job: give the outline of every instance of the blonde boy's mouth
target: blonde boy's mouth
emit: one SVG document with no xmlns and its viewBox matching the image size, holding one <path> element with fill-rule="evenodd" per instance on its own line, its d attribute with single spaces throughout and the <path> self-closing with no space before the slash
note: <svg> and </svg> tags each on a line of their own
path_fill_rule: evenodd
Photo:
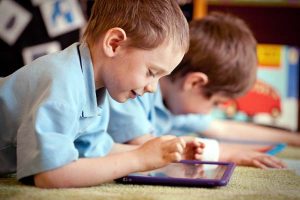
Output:
<svg viewBox="0 0 300 200">
<path fill-rule="evenodd" d="M 136 98 L 137 94 L 134 90 L 131 90 L 129 98 L 130 97 L 132 99 Z"/>
<path fill-rule="evenodd" d="M 131 91 L 137 96 L 142 96 L 144 94 L 141 94 L 134 90 Z"/>
</svg>

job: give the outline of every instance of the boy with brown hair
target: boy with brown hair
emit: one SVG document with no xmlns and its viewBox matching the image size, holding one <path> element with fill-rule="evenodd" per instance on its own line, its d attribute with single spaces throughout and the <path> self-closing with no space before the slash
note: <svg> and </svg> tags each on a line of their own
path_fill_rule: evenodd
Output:
<svg viewBox="0 0 300 200">
<path fill-rule="evenodd" d="M 95 185 L 110 181 L 133 172 L 149 170 L 164 166 L 171 162 L 188 158 L 193 159 L 200 156 L 203 146 L 197 141 L 186 143 L 183 139 L 172 136 L 165 136 L 151 140 L 141 146 L 133 146 L 114 144 L 107 132 L 109 113 L 106 97 L 106 89 L 113 99 L 119 102 L 153 91 L 157 84 L 159 78 L 170 73 L 181 60 L 189 45 L 188 24 L 175 0 L 96 0 L 84 36 L 84 42 L 74 44 L 60 52 L 45 56 L 24 67 L 7 77 L 0 79 L 0 175 L 17 172 L 17 179 L 25 183 L 31 183 L 44 188 L 79 187 Z M 152 69 L 157 69 L 157 74 L 153 76 Z"/>
<path fill-rule="evenodd" d="M 256 77 L 257 62 L 256 53 L 256 41 L 252 33 L 245 23 L 240 19 L 230 15 L 219 13 L 213 13 L 200 20 L 195 20 L 190 23 L 190 49 L 177 68 L 173 71 L 171 75 L 160 80 L 160 89 L 154 94 L 148 94 L 142 97 L 129 101 L 122 105 L 110 100 L 111 114 L 108 131 L 116 142 L 126 142 L 132 144 L 142 144 L 155 136 L 165 135 L 163 134 L 186 135 L 192 133 L 202 133 L 204 137 L 206 132 L 210 130 L 211 118 L 207 115 L 216 104 L 223 102 L 230 98 L 242 95 L 253 85 Z M 281 168 L 285 166 L 279 159 L 254 150 L 241 145 L 223 144 L 218 145 L 215 140 L 204 140 L 205 144 L 205 148 L 203 152 L 203 160 L 211 160 L 232 161 L 237 164 L 265 168 L 270 167 Z"/>
</svg>

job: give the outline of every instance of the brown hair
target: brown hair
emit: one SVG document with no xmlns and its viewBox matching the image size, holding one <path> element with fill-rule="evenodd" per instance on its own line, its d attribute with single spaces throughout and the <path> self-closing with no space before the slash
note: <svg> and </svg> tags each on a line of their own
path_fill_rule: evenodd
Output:
<svg viewBox="0 0 300 200">
<path fill-rule="evenodd" d="M 204 88 L 204 93 L 208 98 L 217 93 L 221 93 L 228 97 L 235 97 L 243 94 L 252 86 L 256 78 L 257 59 L 256 50 L 256 41 L 251 31 L 245 23 L 245 22 L 237 17 L 227 14 L 215 12 L 199 20 L 195 20 L 190 23 L 190 49 L 181 62 L 171 75 L 171 80 L 174 80 L 179 77 L 183 77 L 190 72 L 202 72 L 208 76 L 208 83 Z"/>
<path fill-rule="evenodd" d="M 92 44 L 104 33 L 111 28 L 116 27 L 122 28 L 126 33 L 129 41 L 126 45 L 143 49 L 152 49 L 167 41 L 167 42 L 171 41 L 178 47 L 185 52 L 188 50 L 189 42 L 189 31 L 188 24 L 176 0 L 95 0 L 89 20 L 84 34 L 83 39 Z"/>
</svg>

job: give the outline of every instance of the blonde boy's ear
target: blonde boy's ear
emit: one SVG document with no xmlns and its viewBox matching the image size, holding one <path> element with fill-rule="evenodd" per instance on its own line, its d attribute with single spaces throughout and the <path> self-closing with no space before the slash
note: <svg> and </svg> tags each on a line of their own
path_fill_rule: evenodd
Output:
<svg viewBox="0 0 300 200">
<path fill-rule="evenodd" d="M 192 72 L 188 74 L 187 74 L 184 79 L 183 84 L 183 89 L 186 90 L 197 89 L 197 90 L 201 87 L 206 85 L 207 84 L 209 80 L 207 75 L 201 72 Z"/>
<path fill-rule="evenodd" d="M 127 38 L 125 31 L 121 28 L 115 27 L 116 28 L 112 28 L 107 31 L 103 39 L 103 48 L 104 52 L 107 56 L 111 57 L 115 56 L 122 42 L 124 42 Z"/>
</svg>

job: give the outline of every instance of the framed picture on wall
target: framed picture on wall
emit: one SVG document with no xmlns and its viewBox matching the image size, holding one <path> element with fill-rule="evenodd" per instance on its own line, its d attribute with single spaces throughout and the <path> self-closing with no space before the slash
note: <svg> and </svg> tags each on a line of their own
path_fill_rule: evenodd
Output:
<svg viewBox="0 0 300 200">
<path fill-rule="evenodd" d="M 299 79 L 299 49 L 295 47 L 285 45 L 267 44 L 260 44 L 257 48 L 259 64 L 257 74 L 257 80 L 251 90 L 243 96 L 236 99 L 233 99 L 227 102 L 214 111 L 214 115 L 221 118 L 227 118 L 235 120 L 251 122 L 269 126 L 282 128 L 294 131 L 298 130 L 298 112 L 299 106 L 298 101 Z"/>
<path fill-rule="evenodd" d="M 46 43 L 33 46 L 24 48 L 22 52 L 23 60 L 25 65 L 29 64 L 30 63 L 34 60 L 42 56 L 59 51 L 60 49 L 61 51 L 61 46 L 59 42 L 54 41 L 52 42 Z"/>
</svg>

